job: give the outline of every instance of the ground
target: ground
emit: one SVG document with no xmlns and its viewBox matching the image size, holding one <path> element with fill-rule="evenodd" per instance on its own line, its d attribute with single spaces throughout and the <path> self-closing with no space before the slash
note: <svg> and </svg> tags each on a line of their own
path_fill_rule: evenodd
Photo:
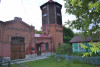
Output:
<svg viewBox="0 0 100 67">
<path fill-rule="evenodd" d="M 64 60 L 58 61 L 53 58 L 55 57 L 49 57 L 51 58 L 42 59 L 34 61 L 33 61 L 22 63 L 23 64 L 26 66 L 31 67 L 100 67 L 100 66 L 88 64 L 80 63 L 71 63 Z M 15 67 L 17 65 L 13 65 L 10 67 Z M 18 67 L 19 67 L 19 66 L 18 65 Z"/>
</svg>

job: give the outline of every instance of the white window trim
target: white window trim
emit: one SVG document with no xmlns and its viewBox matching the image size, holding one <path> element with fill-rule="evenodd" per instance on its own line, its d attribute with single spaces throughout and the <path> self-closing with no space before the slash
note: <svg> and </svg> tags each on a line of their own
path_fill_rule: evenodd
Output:
<svg viewBox="0 0 100 67">
<path fill-rule="evenodd" d="M 72 49 L 74 53 L 74 47 L 72 45 Z"/>
</svg>

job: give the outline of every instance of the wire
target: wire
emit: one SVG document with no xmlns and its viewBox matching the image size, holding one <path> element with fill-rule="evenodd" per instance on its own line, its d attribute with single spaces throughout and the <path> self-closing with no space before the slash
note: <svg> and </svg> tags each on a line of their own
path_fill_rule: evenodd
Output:
<svg viewBox="0 0 100 67">
<path fill-rule="evenodd" d="M 30 18 L 28 16 L 28 14 L 25 8 L 23 1 L 21 0 L 22 5 L 26 14 L 26 16 L 29 20 Z M 31 23 L 30 21 L 31 25 L 33 24 Z"/>
</svg>

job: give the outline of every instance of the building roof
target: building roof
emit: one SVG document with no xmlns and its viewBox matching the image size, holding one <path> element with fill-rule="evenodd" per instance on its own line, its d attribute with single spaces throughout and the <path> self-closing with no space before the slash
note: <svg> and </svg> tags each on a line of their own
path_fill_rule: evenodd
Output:
<svg viewBox="0 0 100 67">
<path fill-rule="evenodd" d="M 35 37 L 46 38 L 51 38 L 51 36 L 50 35 L 40 34 L 35 34 Z"/>
<path fill-rule="evenodd" d="M 62 9 L 62 5 L 57 2 L 52 1 L 54 0 L 50 0 L 39 7 L 42 9 L 42 7 L 48 4 L 54 4 L 59 5 Z"/>
<path fill-rule="evenodd" d="M 88 42 L 92 42 L 90 41 L 96 42 L 100 39 L 98 38 L 94 39 L 90 37 L 92 36 L 89 36 L 85 38 L 81 35 L 77 35 L 79 36 L 74 36 L 70 41 L 70 43 L 75 43 Z"/>
<path fill-rule="evenodd" d="M 35 26 L 31 26 L 21 20 L 23 19 L 19 17 L 15 17 L 14 20 L 6 21 L 7 22 L 0 21 L 0 23 L 5 24 L 3 25 L 11 24 L 18 21 L 19 22 L 25 25 L 31 29 L 35 28 L 33 27 Z"/>
</svg>

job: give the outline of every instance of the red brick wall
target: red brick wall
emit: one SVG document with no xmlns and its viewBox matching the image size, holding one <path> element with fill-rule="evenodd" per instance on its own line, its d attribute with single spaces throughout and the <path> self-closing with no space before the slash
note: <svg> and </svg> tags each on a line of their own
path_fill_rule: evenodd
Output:
<svg viewBox="0 0 100 67">
<path fill-rule="evenodd" d="M 31 47 L 35 47 L 35 43 L 33 42 L 34 38 L 34 27 L 30 26 L 28 26 L 28 25 L 21 21 L 8 21 L 10 22 L 5 22 L 8 24 L 3 24 L 3 27 L 2 28 L 4 29 L 0 30 L 1 32 L 2 30 L 2 34 L 3 38 L 1 39 L 0 37 L 0 40 L 3 40 L 1 41 L 0 42 L 0 56 L 9 57 L 10 57 L 10 53 L 11 51 L 10 50 L 11 46 L 10 45 L 11 41 L 11 37 L 24 37 L 25 39 L 25 53 L 28 54 L 26 52 L 30 50 L 31 49 L 26 49 L 29 48 L 31 45 Z M 4 50 L 1 49 L 2 47 L 3 49 Z M 33 53 L 35 52 L 33 51 L 32 51 Z"/>
<path fill-rule="evenodd" d="M 51 43 L 52 39 L 50 38 L 43 38 L 35 37 L 35 42 L 37 46 L 37 43 L 42 43 L 40 42 L 48 43 L 49 47 L 49 51 L 46 51 L 45 48 L 45 44 L 41 44 L 41 52 L 51 52 L 52 50 L 52 41 Z M 36 50 L 36 47 L 35 48 Z"/>
<path fill-rule="evenodd" d="M 57 47 L 58 49 L 58 45 L 59 43 L 63 44 L 63 27 L 61 25 L 53 24 L 49 24 L 48 26 L 47 24 L 46 33 L 46 34 L 50 34 L 52 36 L 53 40 L 54 52 L 56 49 Z"/>
</svg>

